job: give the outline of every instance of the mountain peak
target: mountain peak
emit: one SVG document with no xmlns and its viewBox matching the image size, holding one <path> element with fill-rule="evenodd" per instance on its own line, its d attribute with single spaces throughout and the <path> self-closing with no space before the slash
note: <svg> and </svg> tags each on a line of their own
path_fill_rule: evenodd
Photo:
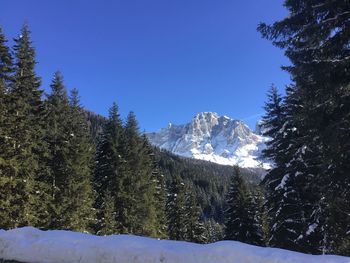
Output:
<svg viewBox="0 0 350 263">
<path fill-rule="evenodd" d="M 218 113 L 214 112 L 200 112 L 196 114 L 194 118 L 203 118 L 210 117 L 214 117 L 218 118 L 219 117 Z"/>
<path fill-rule="evenodd" d="M 192 122 L 201 121 L 209 123 L 210 122 L 216 122 L 219 117 L 219 115 L 217 113 L 213 112 L 200 112 L 193 117 Z"/>
<path fill-rule="evenodd" d="M 269 164 L 260 160 L 261 151 L 265 146 L 266 138 L 256 134 L 242 121 L 233 119 L 227 116 L 221 116 L 215 112 L 201 112 L 194 116 L 190 123 L 179 125 L 169 125 L 158 132 L 146 134 L 152 144 L 161 148 L 172 152 L 181 156 L 205 160 L 227 165 L 239 165 L 243 167 L 250 167 L 254 168 L 258 167 L 269 168 Z"/>
<path fill-rule="evenodd" d="M 214 112 L 199 112 L 201 113 L 197 113 L 193 118 L 194 119 L 205 119 L 209 120 L 214 119 L 220 119 L 220 118 L 222 119 L 233 120 L 233 119 L 225 115 L 221 116 L 218 113 Z"/>
</svg>

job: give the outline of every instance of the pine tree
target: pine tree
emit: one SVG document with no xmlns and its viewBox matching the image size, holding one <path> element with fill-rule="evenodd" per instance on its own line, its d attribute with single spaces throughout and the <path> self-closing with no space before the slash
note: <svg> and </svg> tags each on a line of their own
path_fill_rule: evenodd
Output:
<svg viewBox="0 0 350 263">
<path fill-rule="evenodd" d="M 128 196 L 126 196 L 124 189 L 124 183 L 125 169 L 122 168 L 125 166 L 125 160 L 122 149 L 123 132 L 122 123 L 118 111 L 118 106 L 114 103 L 109 111 L 109 118 L 107 122 L 103 127 L 103 131 L 98 141 L 96 156 L 96 161 L 94 179 L 94 188 L 96 197 L 95 206 L 97 213 L 97 222 L 95 227 L 95 231 L 100 234 L 109 233 L 125 233 L 124 221 L 127 214 L 127 206 Z M 107 218 L 109 222 L 112 214 L 115 214 L 115 223 L 104 222 Z M 111 203 L 111 199 L 113 199 L 113 204 Z M 116 211 L 110 211 L 114 208 Z"/>
<path fill-rule="evenodd" d="M 227 196 L 227 208 L 225 212 L 225 239 L 230 240 L 234 240 L 252 244 L 257 244 L 262 245 L 261 223 L 256 222 L 256 207 L 254 207 L 252 197 L 248 187 L 241 176 L 239 168 L 235 165 L 229 192 Z"/>
<path fill-rule="evenodd" d="M 127 173 L 126 180 L 123 186 L 129 198 L 129 217 L 126 224 L 130 233 L 142 235 L 156 236 L 158 231 L 157 226 L 157 222 L 155 208 L 155 185 L 152 176 L 153 161 L 150 155 L 150 151 L 147 139 L 144 137 L 141 138 L 136 117 L 132 111 L 127 115 L 127 120 L 125 126 L 125 134 L 126 152 L 125 157 L 127 161 Z"/>
<path fill-rule="evenodd" d="M 15 124 L 11 128 L 9 142 L 12 146 L 12 151 L 10 155 L 11 162 L 16 165 L 15 173 L 12 178 L 12 188 L 16 193 L 12 202 L 13 209 L 11 216 L 13 219 L 12 227 L 31 225 L 43 227 L 47 225 L 46 219 L 48 215 L 47 211 L 48 199 L 45 182 L 40 179 L 46 172 L 45 162 L 41 162 L 47 153 L 46 146 L 43 142 L 43 124 L 44 108 L 41 100 L 41 96 L 43 92 L 39 89 L 40 85 L 40 78 L 36 76 L 35 69 L 35 52 L 30 39 L 30 33 L 27 25 L 22 28 L 20 37 L 15 40 L 14 53 L 15 57 L 14 70 L 14 82 L 10 89 L 9 96 L 9 105 L 8 112 L 11 122 Z"/>
<path fill-rule="evenodd" d="M 45 140 L 48 145 L 49 150 L 48 165 L 50 169 L 50 175 L 46 178 L 47 182 L 50 186 L 50 195 L 52 199 L 50 203 L 50 228 L 55 229 L 69 229 L 67 219 L 68 221 L 66 210 L 69 205 L 69 201 L 70 196 L 67 196 L 65 192 L 67 188 L 67 180 L 70 175 L 68 160 L 70 157 L 68 152 L 69 134 L 69 125 L 68 121 L 69 117 L 69 103 L 66 89 L 63 83 L 63 76 L 58 72 L 56 72 L 53 78 L 51 86 L 51 94 L 47 96 L 46 107 L 47 115 L 46 119 Z"/>
<path fill-rule="evenodd" d="M 223 240 L 224 239 L 223 226 L 221 225 L 213 219 L 209 219 L 204 222 L 204 226 L 206 230 L 206 235 L 207 243 L 212 243 Z"/>
<path fill-rule="evenodd" d="M 155 156 L 153 148 L 151 147 L 145 134 L 142 137 L 144 144 L 145 149 L 151 161 L 150 165 L 151 169 L 150 186 L 149 191 L 150 189 L 149 195 L 153 195 L 152 199 L 153 199 L 154 204 L 152 205 L 154 210 L 153 219 L 154 217 L 154 237 L 163 238 L 167 238 L 167 229 L 166 210 L 165 212 L 166 204 L 166 190 L 165 179 L 164 175 L 160 172 Z"/>
<path fill-rule="evenodd" d="M 69 134 L 68 153 L 69 176 L 67 181 L 68 185 L 66 191 L 70 201 L 69 204 L 69 208 L 66 212 L 69 220 L 69 229 L 80 231 L 90 231 L 95 217 L 95 213 L 92 207 L 94 198 L 92 186 L 93 160 L 95 151 L 89 131 L 85 119 L 83 109 L 80 104 L 77 90 L 73 89 L 70 96 L 69 121 Z"/>
<path fill-rule="evenodd" d="M 97 193 L 96 206 L 98 212 L 98 222 L 95 230 L 99 233 L 125 233 L 143 235 L 158 237 L 165 237 L 163 217 L 164 206 L 163 187 L 164 183 L 162 178 L 158 174 L 153 157 L 153 153 L 146 137 L 140 135 L 136 118 L 132 112 L 128 115 L 125 127 L 122 126 L 116 104 L 111 107 L 109 120 L 105 126 L 97 148 L 97 153 L 95 175 L 95 192 Z M 110 193 L 109 200 L 114 198 L 115 218 L 115 230 L 105 229 L 108 224 L 102 220 L 110 217 L 105 214 L 104 207 L 112 207 L 105 204 L 104 196 L 106 192 Z"/>
<path fill-rule="evenodd" d="M 270 224 L 270 231 L 269 244 L 275 246 L 287 249 L 302 251 L 308 251 L 304 244 L 300 244 L 300 236 L 305 219 L 305 211 L 307 211 L 307 203 L 303 202 L 302 187 L 305 177 L 299 176 L 306 167 L 304 161 L 305 160 L 304 151 L 300 151 L 302 140 L 305 136 L 305 131 L 295 128 L 300 126 L 300 118 L 296 118 L 300 113 L 304 107 L 298 95 L 298 87 L 292 85 L 287 88 L 287 94 L 282 106 L 284 111 L 281 128 L 281 122 L 274 124 L 271 123 L 271 127 L 275 125 L 276 134 L 270 134 L 272 140 L 268 147 L 269 154 L 275 165 L 268 173 L 265 177 L 263 183 L 266 187 L 267 197 L 266 206 L 267 204 Z M 267 119 L 274 116 L 274 112 L 270 109 L 266 114 Z"/>
<path fill-rule="evenodd" d="M 102 199 L 102 205 L 100 209 L 103 211 L 102 216 L 102 218 L 100 218 L 100 230 L 99 230 L 98 234 L 103 235 L 108 235 L 115 234 L 117 228 L 116 215 L 115 198 L 113 194 L 108 190 L 104 193 L 104 195 Z"/>
<path fill-rule="evenodd" d="M 263 135 L 272 138 L 270 141 L 266 142 L 266 148 L 263 152 L 264 157 L 275 161 L 277 152 L 276 148 L 277 148 L 279 142 L 277 138 L 279 133 L 283 127 L 285 120 L 285 110 L 282 103 L 282 98 L 277 89 L 276 86 L 272 85 L 268 93 L 268 100 L 265 104 L 264 108 L 266 113 L 262 119 L 262 131 Z"/>
<path fill-rule="evenodd" d="M 269 244 L 275 246 L 288 249 L 301 250 L 302 248 L 297 241 L 301 231 L 304 215 L 304 208 L 302 207 L 301 196 L 297 189 L 298 182 L 295 177 L 292 167 L 296 166 L 300 166 L 300 159 L 293 159 L 293 166 L 290 161 L 298 149 L 299 143 L 299 138 L 301 138 L 301 131 L 295 129 L 297 119 L 293 116 L 298 113 L 302 107 L 300 100 L 297 96 L 296 87 L 290 86 L 287 90 L 287 94 L 286 99 L 283 103 L 275 88 L 271 88 L 265 108 L 266 112 L 264 119 L 265 130 L 264 134 L 272 138 L 267 145 L 267 149 L 263 152 L 264 156 L 274 162 L 274 167 L 268 172 L 263 181 L 266 191 L 267 198 L 266 203 L 270 224 L 270 231 Z"/>
<path fill-rule="evenodd" d="M 7 229 L 14 226 L 12 217 L 11 216 L 12 205 L 11 204 L 14 196 L 12 182 L 13 184 L 13 176 L 15 173 L 15 164 L 11 163 L 10 158 L 12 149 L 12 145 L 9 141 L 11 125 L 14 125 L 8 115 L 8 90 L 11 83 L 12 63 L 12 59 L 9 48 L 5 45 L 7 41 L 0 27 L 0 128 L 0 170 L 0 218 L 2 218 L 0 225 L 0 228 Z"/>
<path fill-rule="evenodd" d="M 166 209 L 167 216 L 168 222 L 168 235 L 171 240 L 185 240 L 186 238 L 185 212 L 185 186 L 180 177 L 176 176 L 173 180 L 170 187 L 168 197 Z"/>
<path fill-rule="evenodd" d="M 51 174 L 47 181 L 51 188 L 50 192 L 52 200 L 50 207 L 50 213 L 51 219 L 50 228 L 57 229 L 65 229 L 79 231 L 88 231 L 94 217 L 92 209 L 92 204 L 93 198 L 91 184 L 92 158 L 94 153 L 87 127 L 79 102 L 77 91 L 73 90 L 70 102 L 63 81 L 63 76 L 56 71 L 51 86 L 52 91 L 47 100 L 47 109 L 46 134 L 45 139 L 49 147 L 50 152 L 48 164 L 50 168 Z"/>
<path fill-rule="evenodd" d="M 155 182 L 155 197 L 154 195 L 156 213 L 157 223 L 156 230 L 157 228 L 158 232 L 157 237 L 162 238 L 166 238 L 167 236 L 167 227 L 166 210 L 165 212 L 166 206 L 166 190 L 165 179 L 164 175 L 160 172 L 158 166 L 155 166 L 152 173 L 154 182 Z"/>
<path fill-rule="evenodd" d="M 318 253 L 325 253 L 336 251 L 337 243 L 345 238 L 348 232 L 338 229 L 346 229 L 349 224 L 349 216 L 338 216 L 344 211 L 349 211 L 348 173 L 350 156 L 349 137 L 345 131 L 349 131 L 349 102 L 350 95 L 349 84 L 350 80 L 349 67 L 350 52 L 346 44 L 349 40 L 348 33 L 349 5 L 348 1 L 328 2 L 320 0 L 316 1 L 285 1 L 290 14 L 286 19 L 276 22 L 271 27 L 261 23 L 259 29 L 263 36 L 273 41 L 276 46 L 285 49 L 285 53 L 293 64 L 285 69 L 290 72 L 295 86 L 291 99 L 289 94 L 286 99 L 299 101 L 299 108 L 294 112 L 290 111 L 290 117 L 287 123 L 290 127 L 286 133 L 292 136 L 291 145 L 286 162 L 288 168 L 285 175 L 281 172 L 280 179 L 288 174 L 289 193 L 293 193 L 294 206 L 299 199 L 303 201 L 296 210 L 301 211 L 297 217 L 298 227 L 292 228 L 298 238 L 293 243 L 298 243 L 301 248 L 309 252 Z M 279 156 L 286 156 L 283 151 Z"/>
<path fill-rule="evenodd" d="M 264 209 L 264 197 L 262 191 L 257 187 L 256 187 L 251 190 L 250 204 L 248 208 L 249 208 L 249 212 L 252 223 L 251 228 L 251 243 L 255 245 L 263 246 L 266 245 L 267 236 L 268 232 L 267 220 L 267 216 Z"/>
<path fill-rule="evenodd" d="M 184 211 L 185 215 L 184 221 L 186 229 L 186 231 L 185 240 L 191 242 L 202 243 L 206 243 L 207 239 L 205 235 L 205 228 L 203 222 L 201 222 L 201 214 L 199 206 L 197 204 L 192 190 L 188 188 L 186 192 L 186 197 Z"/>
</svg>

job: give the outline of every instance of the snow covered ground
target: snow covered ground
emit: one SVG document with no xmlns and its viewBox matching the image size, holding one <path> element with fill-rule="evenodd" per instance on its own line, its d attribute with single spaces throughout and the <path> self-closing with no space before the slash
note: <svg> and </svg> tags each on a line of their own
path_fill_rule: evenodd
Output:
<svg viewBox="0 0 350 263">
<path fill-rule="evenodd" d="M 30 263 L 64 263 L 68 262 L 73 263 L 79 262 L 84 263 L 350 263 L 350 258 L 335 256 L 314 256 L 278 249 L 257 247 L 238 242 L 228 241 L 224 241 L 206 245 L 201 245 L 184 242 L 169 241 L 126 235 L 117 235 L 102 237 L 87 234 L 65 231 L 43 231 L 30 227 L 26 227 L 7 231 L 0 230 L 0 259 L 15 260 Z"/>
</svg>

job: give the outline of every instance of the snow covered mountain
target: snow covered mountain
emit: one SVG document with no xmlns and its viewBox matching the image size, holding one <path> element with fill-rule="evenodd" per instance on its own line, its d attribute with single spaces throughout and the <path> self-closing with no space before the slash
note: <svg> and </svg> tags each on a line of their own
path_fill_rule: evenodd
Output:
<svg viewBox="0 0 350 263">
<path fill-rule="evenodd" d="M 167 128 L 163 128 L 157 132 L 147 134 L 151 144 L 181 156 L 204 160 L 226 165 L 237 165 L 247 168 L 270 168 L 270 164 L 260 158 L 262 149 L 264 149 L 267 138 L 254 133 L 244 122 L 230 118 L 226 116 L 220 116 L 216 113 L 212 112 L 203 112 L 196 115 L 190 123 L 182 125 L 174 125 L 170 123 Z"/>
</svg>

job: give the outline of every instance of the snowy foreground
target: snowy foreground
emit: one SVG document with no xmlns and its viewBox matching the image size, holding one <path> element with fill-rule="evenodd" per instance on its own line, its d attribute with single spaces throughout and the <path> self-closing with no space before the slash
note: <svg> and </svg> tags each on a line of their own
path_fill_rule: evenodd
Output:
<svg viewBox="0 0 350 263">
<path fill-rule="evenodd" d="M 225 241 L 207 245 L 201 245 L 183 242 L 159 240 L 148 238 L 125 235 L 117 235 L 104 237 L 100 237 L 92 235 L 66 231 L 43 231 L 30 227 L 26 227 L 7 231 L 0 230 L 0 259 L 15 260 L 30 263 L 63 263 L 67 262 L 96 263 L 183 263 L 288 263 L 350 263 L 350 258 L 335 256 L 315 256 L 292 252 L 279 249 L 257 247 L 237 242 L 229 241 Z"/>
</svg>

